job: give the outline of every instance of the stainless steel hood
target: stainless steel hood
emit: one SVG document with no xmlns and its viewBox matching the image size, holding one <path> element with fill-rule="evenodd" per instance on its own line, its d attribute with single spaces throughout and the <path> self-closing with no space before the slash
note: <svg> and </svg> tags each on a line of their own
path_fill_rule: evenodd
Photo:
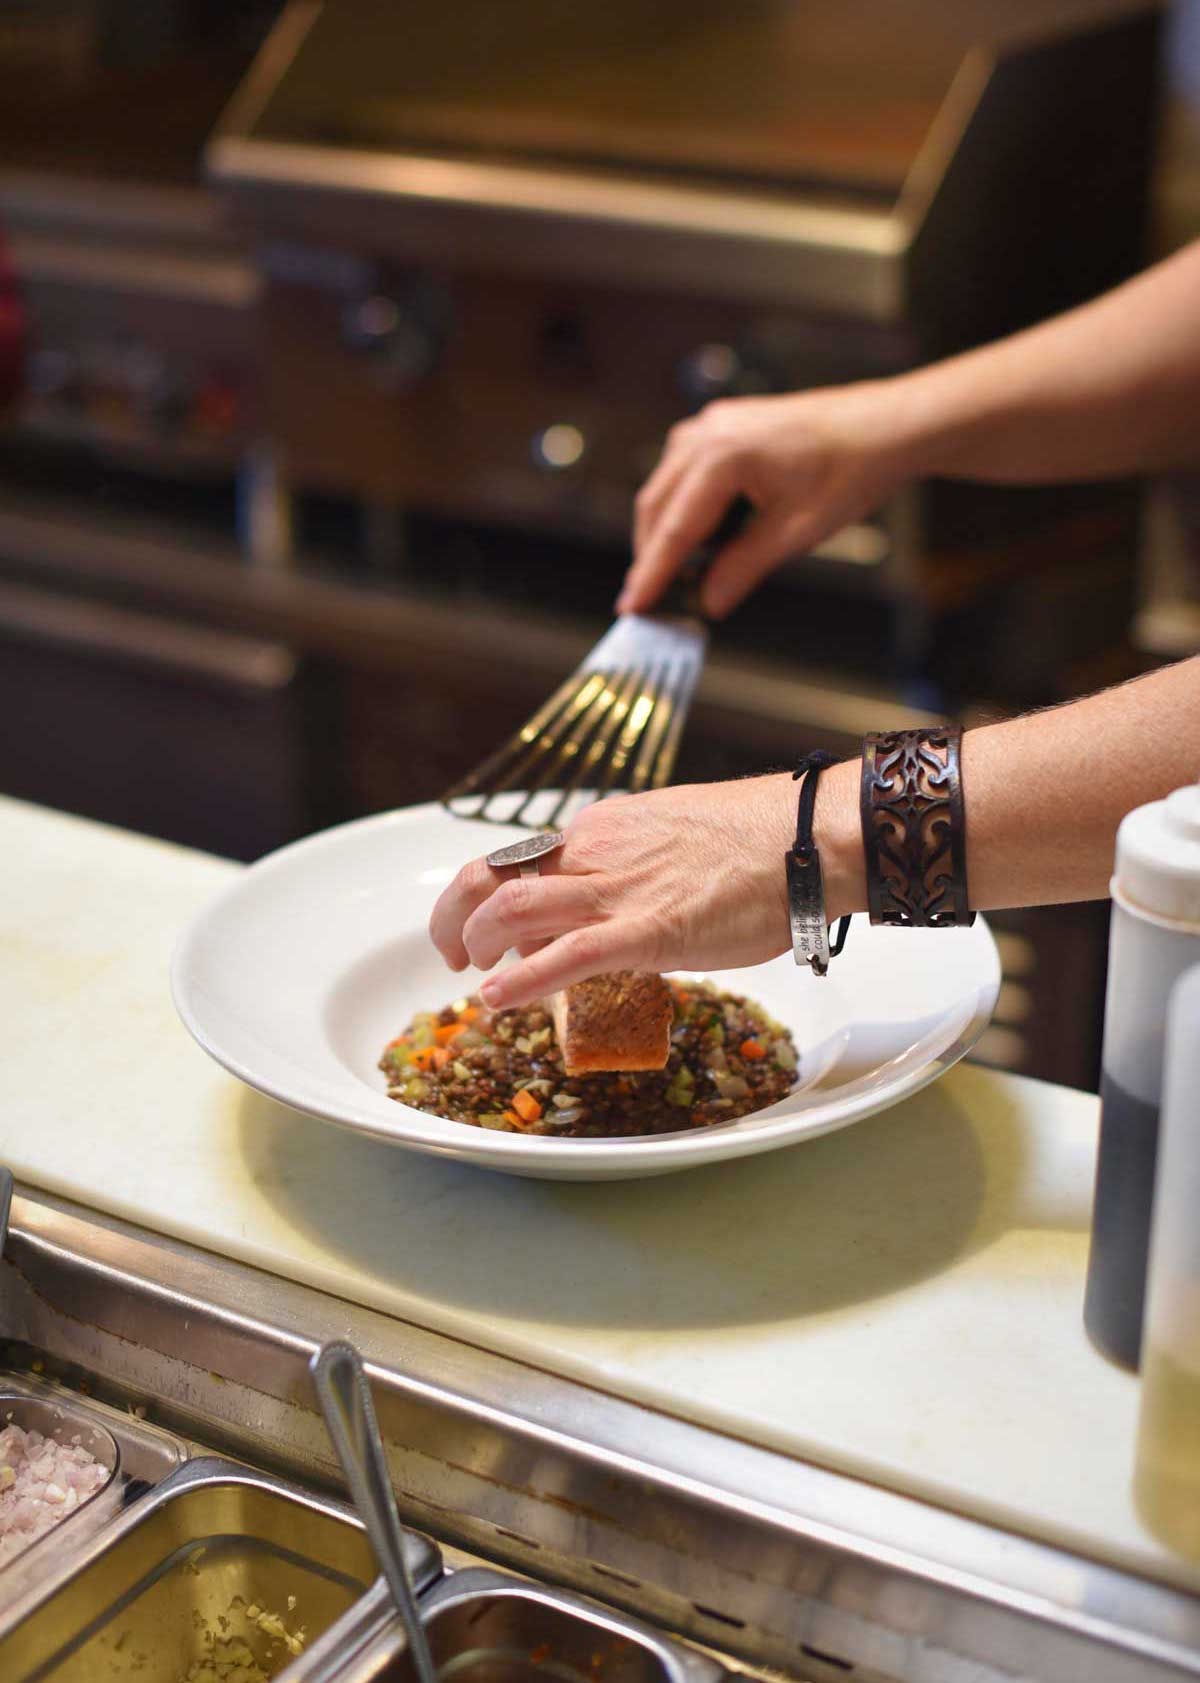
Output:
<svg viewBox="0 0 1200 1683">
<path fill-rule="evenodd" d="M 442 262 L 798 305 L 884 323 L 955 306 L 955 289 L 1019 285 L 1009 183 L 1025 172 L 1027 202 L 1056 193 L 1063 170 L 1078 175 L 1081 154 L 1103 173 L 1107 148 L 1120 175 L 1125 98 L 1099 117 L 1090 68 L 1098 57 L 1129 68 L 1153 47 L 1153 7 L 1026 1 L 1015 7 L 855 4 L 811 7 L 767 0 L 736 6 L 571 8 L 550 0 L 493 7 L 479 0 L 447 12 L 361 0 L 292 0 L 208 147 L 208 171 L 238 198 L 258 233 L 362 248 L 427 265 Z"/>
</svg>

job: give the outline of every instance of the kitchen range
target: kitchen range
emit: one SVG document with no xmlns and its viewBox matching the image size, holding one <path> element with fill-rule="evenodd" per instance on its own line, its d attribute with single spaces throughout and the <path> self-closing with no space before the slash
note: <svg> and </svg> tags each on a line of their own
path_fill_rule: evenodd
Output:
<svg viewBox="0 0 1200 1683">
<path fill-rule="evenodd" d="M 238 24 L 207 29 L 196 7 L 163 8 L 156 30 L 107 34 L 108 71 L 58 70 L 52 114 L 36 124 L 13 103 L 0 206 L 30 317 L 29 390 L 0 447 L 5 493 L 0 514 L 0 700 L 31 709 L 42 730 L 5 746 L 0 772 L 9 791 L 245 858 L 336 819 L 436 796 L 522 721 L 604 625 L 626 562 L 631 500 L 671 423 L 716 396 L 880 375 L 991 335 L 1093 292 L 1137 265 L 1145 220 L 1156 90 L 1157 8 L 1028 0 L 1018 8 L 911 6 L 899 54 L 887 6 L 604 7 L 478 6 L 457 12 L 452 52 L 437 12 L 341 0 L 286 6 L 221 120 L 217 117 L 274 8 L 233 8 Z M 1136 500 L 1127 489 L 1038 491 L 931 483 L 795 560 L 720 630 L 678 771 L 681 780 L 738 774 L 788 762 L 800 742 L 850 753 L 864 730 L 1044 702 L 1129 670 L 1137 545 Z M 1078 907 L 1000 920 L 1009 985 L 980 1056 L 1085 1085 L 1096 1080 L 1104 911 Z M 148 108 L 157 78 L 179 95 L 150 148 L 110 142 L 130 104 Z M 232 728 L 244 748 L 235 761 L 210 752 Z"/>
</svg>

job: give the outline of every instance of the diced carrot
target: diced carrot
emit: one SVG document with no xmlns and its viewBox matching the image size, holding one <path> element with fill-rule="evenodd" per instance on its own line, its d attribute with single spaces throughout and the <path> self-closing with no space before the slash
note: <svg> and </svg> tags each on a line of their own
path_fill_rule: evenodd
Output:
<svg viewBox="0 0 1200 1683">
<path fill-rule="evenodd" d="M 531 1124 L 539 1120 L 542 1115 L 542 1107 L 534 1096 L 526 1090 L 520 1090 L 515 1093 L 513 1100 L 513 1107 L 524 1121 Z"/>
<path fill-rule="evenodd" d="M 460 1021 L 465 1024 L 470 1024 L 477 1020 L 480 1014 L 480 1007 L 468 1005 L 460 1014 Z"/>
<path fill-rule="evenodd" d="M 435 1045 L 414 1049 L 411 1055 L 411 1060 L 420 1070 L 428 1069 L 432 1064 L 436 1053 L 439 1049 Z"/>
<path fill-rule="evenodd" d="M 671 989 L 676 1001 L 681 1008 L 685 1008 L 690 1003 L 691 997 L 690 991 L 678 984 L 671 984 Z"/>
<path fill-rule="evenodd" d="M 435 1030 L 435 1038 L 439 1046 L 445 1046 L 465 1031 L 466 1025 L 462 1020 L 450 1024 L 438 1026 Z"/>
<path fill-rule="evenodd" d="M 741 1055 L 748 1060 L 755 1061 L 764 1058 L 766 1054 L 766 1049 L 760 1041 L 751 1038 L 742 1042 L 739 1049 Z"/>
<path fill-rule="evenodd" d="M 452 1049 L 445 1047 L 438 1047 L 433 1050 L 432 1065 L 435 1070 L 440 1071 L 450 1062 L 453 1055 Z"/>
<path fill-rule="evenodd" d="M 512 1109 L 506 1109 L 503 1114 L 505 1118 L 513 1127 L 519 1131 L 526 1131 L 526 1124 L 520 1116 Z"/>
</svg>

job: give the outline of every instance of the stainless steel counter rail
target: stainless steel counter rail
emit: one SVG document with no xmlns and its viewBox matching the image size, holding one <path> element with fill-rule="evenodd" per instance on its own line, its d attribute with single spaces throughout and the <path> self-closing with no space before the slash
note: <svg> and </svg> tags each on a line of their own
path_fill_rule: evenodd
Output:
<svg viewBox="0 0 1200 1683">
<path fill-rule="evenodd" d="M 153 1417 L 213 1448 L 335 1488 L 338 1480 L 305 1365 L 318 1343 L 348 1336 L 367 1357 L 402 1516 L 418 1529 L 529 1574 L 568 1585 L 747 1661 L 812 1678 L 904 1679 L 908 1683 L 976 1683 L 1012 1677 L 1118 1683 L 1200 1677 L 1200 1598 L 685 1423 L 46 1196 L 23 1193 L 16 1199 L 0 1315 L 13 1338 L 46 1353 L 47 1365 L 78 1364 L 115 1392 L 149 1405 Z"/>
</svg>

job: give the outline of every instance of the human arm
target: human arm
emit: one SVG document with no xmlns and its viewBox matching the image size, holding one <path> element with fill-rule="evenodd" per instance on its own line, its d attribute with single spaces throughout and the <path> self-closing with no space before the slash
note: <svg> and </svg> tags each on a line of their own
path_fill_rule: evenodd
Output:
<svg viewBox="0 0 1200 1683">
<path fill-rule="evenodd" d="M 795 830 L 796 785 L 787 773 L 735 782 L 680 787 L 592 804 L 571 823 L 564 848 L 547 859 L 542 877 L 518 877 L 473 860 L 440 897 L 431 920 L 430 935 L 452 969 L 493 969 L 508 948 L 526 949 L 527 957 L 490 975 L 481 990 L 487 1004 L 514 1007 L 593 974 L 625 968 L 707 970 L 763 962 L 790 946 L 784 860 Z M 1103 897 L 1107 893 L 1116 829 L 1124 813 L 1200 776 L 1200 656 L 1065 706 L 966 732 L 961 759 L 968 846 L 967 867 L 971 906 L 981 910 Z M 830 919 L 866 909 L 867 894 L 858 801 L 860 763 L 848 760 L 828 770 L 820 779 L 814 821 Z"/>
<path fill-rule="evenodd" d="M 709 535 L 734 497 L 746 496 L 759 516 L 716 560 L 705 583 L 704 606 L 717 616 L 731 609 L 779 560 L 811 548 L 843 524 L 863 517 L 907 481 L 933 476 L 1019 483 L 1083 480 L 1165 470 L 1200 460 L 1200 244 L 1196 243 L 1089 304 L 1010 337 L 894 378 L 771 398 L 719 401 L 672 430 L 660 463 L 637 497 L 633 561 L 619 602 L 623 610 L 641 611 L 653 604 L 688 554 Z"/>
</svg>

